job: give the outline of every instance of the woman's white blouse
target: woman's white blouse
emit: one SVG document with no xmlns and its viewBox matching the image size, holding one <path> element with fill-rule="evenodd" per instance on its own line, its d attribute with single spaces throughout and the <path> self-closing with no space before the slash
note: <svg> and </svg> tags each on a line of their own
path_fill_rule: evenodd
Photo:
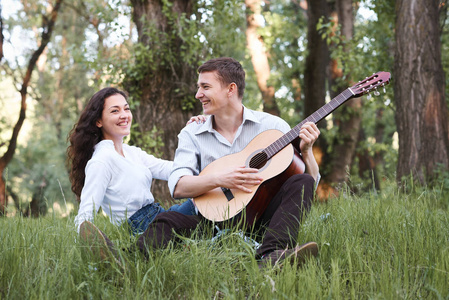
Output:
<svg viewBox="0 0 449 300">
<path fill-rule="evenodd" d="M 75 220 L 75 224 L 78 231 L 82 222 L 93 219 L 95 213 L 101 208 L 110 218 L 112 222 L 118 225 L 131 216 L 142 207 L 154 202 L 154 198 L 151 192 L 151 186 L 153 178 L 167 181 L 172 169 L 173 162 L 156 158 L 137 147 L 127 145 L 123 144 L 124 157 L 117 153 L 112 140 L 104 140 L 96 144 L 92 158 L 88 162 L 85 169 L 85 183 L 81 193 L 79 210 Z"/>
</svg>

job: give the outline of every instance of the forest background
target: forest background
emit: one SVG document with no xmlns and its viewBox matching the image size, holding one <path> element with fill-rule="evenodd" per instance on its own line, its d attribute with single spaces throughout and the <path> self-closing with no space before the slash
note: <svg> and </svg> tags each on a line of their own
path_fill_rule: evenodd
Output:
<svg viewBox="0 0 449 300">
<path fill-rule="evenodd" d="M 294 126 L 348 87 L 377 71 L 392 72 L 392 81 L 381 93 L 350 100 L 319 124 L 322 134 L 314 149 L 323 176 L 317 195 L 323 201 L 338 193 L 343 184 L 355 194 L 369 190 L 380 191 L 385 181 L 395 180 L 401 188 L 406 178 L 422 185 L 439 185 L 449 190 L 448 83 L 445 75 L 449 72 L 447 10 L 446 0 L 373 0 L 369 1 L 335 0 L 244 0 L 173 0 L 71 0 L 0 0 L 0 215 L 42 216 L 50 212 L 65 215 L 76 212 L 77 202 L 70 188 L 66 158 L 67 137 L 86 102 L 95 91 L 106 86 L 116 86 L 129 92 L 134 118 L 132 133 L 128 142 L 141 147 L 158 157 L 172 159 L 177 145 L 177 135 L 190 117 L 201 113 L 199 102 L 194 99 L 198 65 L 213 57 L 230 56 L 240 60 L 247 72 L 247 87 L 243 102 L 249 108 L 263 110 L 280 116 Z M 156 198 L 167 205 L 171 202 L 165 183 L 156 183 L 153 188 Z"/>
</svg>

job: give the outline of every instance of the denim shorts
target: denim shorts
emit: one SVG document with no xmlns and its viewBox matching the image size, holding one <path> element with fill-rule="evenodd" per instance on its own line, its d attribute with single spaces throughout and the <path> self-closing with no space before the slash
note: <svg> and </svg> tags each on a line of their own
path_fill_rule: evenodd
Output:
<svg viewBox="0 0 449 300">
<path fill-rule="evenodd" d="M 128 221 L 129 226 L 132 233 L 134 235 L 142 234 L 148 227 L 158 214 L 167 211 L 175 211 L 187 215 L 197 215 L 196 210 L 192 199 L 189 199 L 181 204 L 176 204 L 172 206 L 166 211 L 159 203 L 153 203 L 145 206 L 140 209 L 129 218 Z"/>
</svg>

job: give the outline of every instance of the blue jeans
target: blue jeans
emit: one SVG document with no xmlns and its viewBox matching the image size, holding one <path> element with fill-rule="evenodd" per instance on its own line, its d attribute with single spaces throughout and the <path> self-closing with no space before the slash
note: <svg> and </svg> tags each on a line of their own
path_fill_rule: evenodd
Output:
<svg viewBox="0 0 449 300">
<path fill-rule="evenodd" d="M 128 219 L 128 223 L 130 226 L 131 231 L 133 235 L 137 235 L 143 233 L 158 214 L 167 211 L 173 211 L 181 213 L 185 215 L 197 215 L 192 199 L 189 199 L 181 204 L 176 204 L 172 206 L 166 211 L 159 203 L 153 203 L 145 206 L 140 209 L 136 212 Z"/>
</svg>

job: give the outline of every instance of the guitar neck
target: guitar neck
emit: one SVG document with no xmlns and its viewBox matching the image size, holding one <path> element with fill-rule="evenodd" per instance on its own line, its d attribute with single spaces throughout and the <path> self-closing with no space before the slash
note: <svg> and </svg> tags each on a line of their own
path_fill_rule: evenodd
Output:
<svg viewBox="0 0 449 300">
<path fill-rule="evenodd" d="M 348 100 L 354 96 L 353 91 L 349 88 L 348 88 L 334 98 L 328 103 L 323 106 L 301 122 L 284 135 L 269 146 L 263 150 L 267 155 L 267 159 L 269 159 L 279 152 L 294 140 L 298 138 L 301 127 L 307 122 L 312 122 L 317 123 L 323 119 Z"/>
</svg>

